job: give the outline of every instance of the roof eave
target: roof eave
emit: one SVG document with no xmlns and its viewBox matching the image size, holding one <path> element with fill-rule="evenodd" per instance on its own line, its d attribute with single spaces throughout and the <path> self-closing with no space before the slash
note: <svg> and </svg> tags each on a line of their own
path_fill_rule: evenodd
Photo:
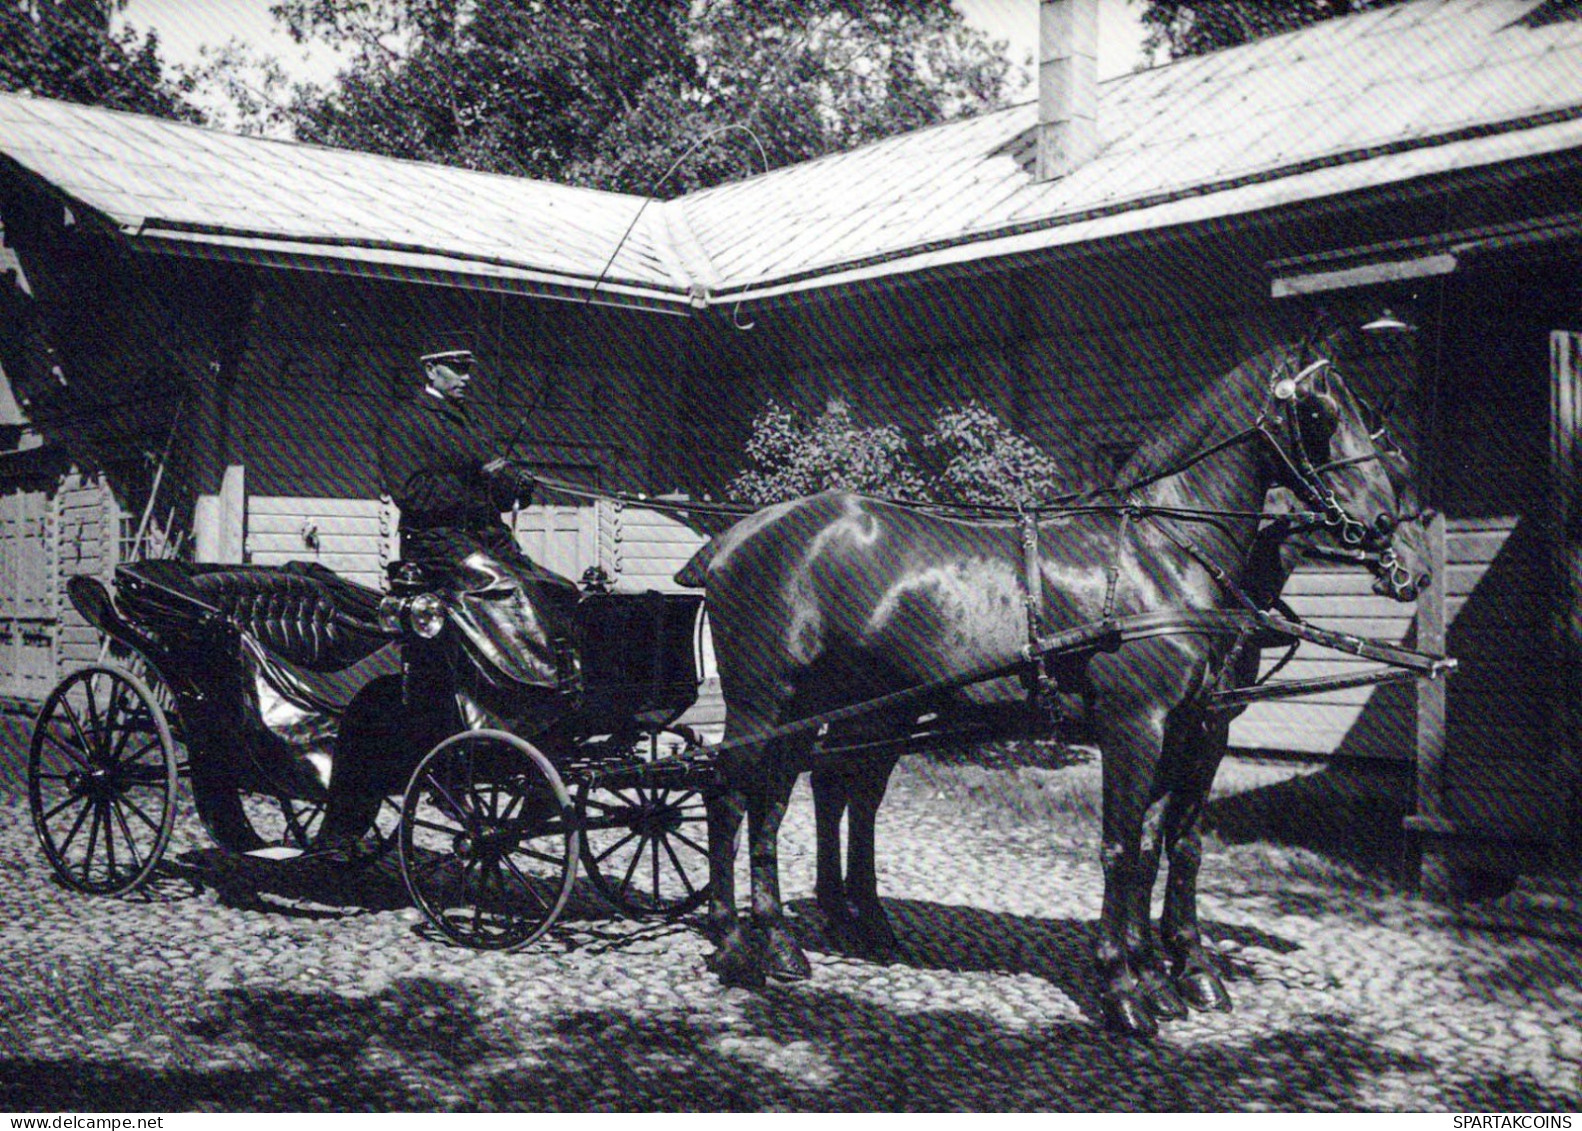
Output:
<svg viewBox="0 0 1582 1131">
<path fill-rule="evenodd" d="M 213 232 L 191 232 L 158 225 L 141 225 L 125 232 L 130 246 L 138 252 L 410 283 L 419 282 L 480 291 L 511 294 L 684 317 L 694 314 L 690 289 L 666 287 L 611 275 L 597 277 L 549 270 L 494 257 L 470 256 L 434 249 L 394 246 L 385 241 L 307 241 Z M 369 254 L 351 255 L 347 251 L 362 251 Z"/>
</svg>

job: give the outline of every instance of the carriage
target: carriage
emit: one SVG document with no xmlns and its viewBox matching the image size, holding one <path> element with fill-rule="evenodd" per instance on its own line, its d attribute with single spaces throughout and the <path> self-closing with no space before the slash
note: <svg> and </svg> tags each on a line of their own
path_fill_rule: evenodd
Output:
<svg viewBox="0 0 1582 1131">
<path fill-rule="evenodd" d="M 1425 520 L 1408 459 L 1336 371 L 1328 349 L 1311 339 L 1252 358 L 1184 405 L 1123 471 L 1124 487 L 989 521 L 835 491 L 767 509 L 734 526 L 700 553 L 728 711 L 725 740 L 706 749 L 675 723 L 696 695 L 700 596 L 584 594 L 559 687 L 527 693 L 513 678 L 511 634 L 478 633 L 478 609 L 510 598 L 485 561 L 448 587 L 396 570 L 383 596 L 308 566 L 275 570 L 152 563 L 120 568 L 115 597 L 91 579 L 74 580 L 70 595 L 90 622 L 146 659 L 166 693 L 102 664 L 71 675 L 46 701 L 33 740 L 29 778 L 35 824 L 61 880 L 85 890 L 126 891 L 149 876 L 171 833 L 182 737 L 198 813 L 221 846 L 250 855 L 298 855 L 355 846 L 348 859 L 376 856 L 394 840 L 410 896 L 439 932 L 464 945 L 508 949 L 528 944 L 551 926 L 569 897 L 580 859 L 595 887 L 626 911 L 679 914 L 709 900 L 708 928 L 721 940 L 710 965 L 726 982 L 808 977 L 812 969 L 781 918 L 775 839 L 796 775 L 823 767 L 852 777 L 853 869 L 843 878 L 827 872 L 832 824 L 819 814 L 819 905 L 854 911 L 857 929 L 883 928 L 872 861 L 873 814 L 896 758 L 922 741 L 949 741 L 1007 695 L 1025 722 L 1064 691 L 1103 698 L 1105 898 L 1096 947 L 1106 1023 L 1126 1034 L 1151 1037 L 1161 1019 L 1230 1006 L 1196 922 L 1196 879 L 1202 807 L 1227 740 L 1227 715 L 1252 700 L 1450 673 L 1454 660 L 1313 627 L 1282 614 L 1278 599 L 1298 546 L 1368 566 L 1378 593 L 1409 602 L 1428 584 Z M 1357 675 L 1259 682 L 1257 651 L 1270 639 L 1330 648 L 1377 663 Z M 735 912 L 733 856 L 742 818 L 750 818 L 753 909 L 749 922 Z M 436 728 L 417 691 L 451 691 L 462 712 Z M 1170 869 L 1157 946 L 1149 910 L 1162 852 Z M 245 799 L 264 796 L 279 815 L 269 834 L 250 818 Z M 1263 509 L 1270 491 L 1288 491 L 1301 511 L 1281 517 Z M 1162 838 L 1144 846 L 1144 814 L 1162 801 Z M 393 829 L 378 824 L 384 806 L 401 793 Z"/>
<path fill-rule="evenodd" d="M 691 594 L 609 593 L 595 579 L 577 598 L 563 677 L 555 688 L 525 687 L 471 645 L 468 604 L 496 605 L 510 594 L 493 562 L 470 559 L 458 573 L 435 579 L 397 562 L 388 593 L 352 583 L 315 564 L 240 566 L 148 561 L 118 566 L 112 589 L 93 577 L 74 577 L 67 587 L 71 601 L 131 662 L 98 662 L 69 674 L 46 699 L 33 730 L 28 773 L 31 813 L 43 850 L 61 883 L 79 891 L 111 895 L 135 890 L 153 876 L 172 835 L 183 777 L 203 827 L 221 850 L 256 860 L 364 868 L 394 849 L 409 895 L 435 929 L 458 944 L 487 949 L 516 949 L 543 935 L 566 905 L 580 868 L 605 900 L 631 915 L 680 915 L 702 902 L 707 890 L 701 743 L 678 719 L 694 702 L 700 680 L 696 646 L 702 598 Z M 453 692 L 470 717 L 442 713 Z M 424 691 L 423 680 L 450 677 L 454 686 Z"/>
</svg>

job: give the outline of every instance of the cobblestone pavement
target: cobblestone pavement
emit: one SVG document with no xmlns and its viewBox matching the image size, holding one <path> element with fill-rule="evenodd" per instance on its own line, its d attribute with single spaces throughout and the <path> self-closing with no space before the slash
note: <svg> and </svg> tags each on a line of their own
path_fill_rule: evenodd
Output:
<svg viewBox="0 0 1582 1131">
<path fill-rule="evenodd" d="M 812 907 L 811 807 L 801 786 L 783 841 L 784 883 L 815 969 L 811 982 L 759 992 L 721 988 L 703 968 L 708 947 L 694 925 L 625 923 L 579 892 L 561 927 L 521 955 L 468 953 L 427 938 L 393 870 L 373 871 L 350 883 L 308 868 L 248 864 L 228 870 L 185 818 L 165 877 L 141 898 L 97 899 L 60 889 L 36 848 L 23 799 L 0 795 L 0 1108 L 15 1110 L 984 1109 L 1575 1110 L 1582 1062 L 1578 952 L 1562 944 L 1512 935 L 1460 933 L 1436 909 L 1363 882 L 1304 879 L 1273 850 L 1212 849 L 1205 864 L 1202 916 L 1231 976 L 1237 1011 L 1170 1024 L 1153 1045 L 1115 1039 L 1098 1028 L 1087 944 L 1101 889 L 1092 838 L 982 801 L 995 773 L 980 771 L 973 788 L 918 759 L 904 763 L 881 818 L 881 885 L 906 953 L 890 966 L 836 954 L 819 936 Z"/>
</svg>

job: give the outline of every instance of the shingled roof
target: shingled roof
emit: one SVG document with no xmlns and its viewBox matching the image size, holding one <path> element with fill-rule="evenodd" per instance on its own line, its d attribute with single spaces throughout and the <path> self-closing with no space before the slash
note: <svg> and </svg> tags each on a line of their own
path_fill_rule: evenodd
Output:
<svg viewBox="0 0 1582 1131">
<path fill-rule="evenodd" d="M 0 152 L 118 226 L 133 242 L 167 250 L 227 249 L 306 265 L 382 267 L 562 293 L 586 293 L 599 278 L 601 295 L 680 309 L 702 289 L 722 301 L 783 295 L 873 277 L 1135 233 L 1582 147 L 1582 20 L 1570 0 L 1411 0 L 1217 53 L 1111 79 L 1100 86 L 1096 156 L 1063 179 L 1037 184 L 1032 173 L 1033 104 L 923 130 L 665 202 L 291 143 L 239 137 L 175 123 L 39 100 L 0 96 Z"/>
</svg>

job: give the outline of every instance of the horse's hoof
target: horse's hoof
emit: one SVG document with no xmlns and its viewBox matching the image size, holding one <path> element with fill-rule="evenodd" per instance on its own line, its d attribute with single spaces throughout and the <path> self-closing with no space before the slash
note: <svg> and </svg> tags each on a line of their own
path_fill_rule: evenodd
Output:
<svg viewBox="0 0 1582 1131">
<path fill-rule="evenodd" d="M 1181 975 L 1175 979 L 1175 989 L 1188 1006 L 1201 1012 L 1231 1012 L 1233 1008 L 1231 997 L 1221 981 L 1215 974 L 1206 970 L 1192 970 Z"/>
<path fill-rule="evenodd" d="M 1110 993 L 1103 996 L 1102 1007 L 1106 1027 L 1113 1032 L 1129 1037 L 1145 1040 L 1151 1040 L 1158 1036 L 1158 1025 L 1154 1014 L 1132 993 Z"/>
<path fill-rule="evenodd" d="M 1168 981 L 1161 978 L 1156 981 L 1150 980 L 1143 989 L 1144 1000 L 1148 1010 L 1157 1020 L 1170 1021 L 1182 1019 L 1188 1015 L 1188 1008 L 1186 1003 Z"/>
<path fill-rule="evenodd" d="M 766 978 L 765 966 L 747 933 L 738 926 L 727 932 L 715 951 L 705 957 L 705 967 L 716 975 L 724 986 L 757 989 L 764 987 Z"/>
<path fill-rule="evenodd" d="M 895 954 L 900 948 L 899 940 L 881 909 L 860 916 L 848 925 L 848 935 L 863 954 L 871 956 L 887 956 Z"/>
<path fill-rule="evenodd" d="M 705 938 L 720 948 L 725 948 L 730 940 L 731 933 L 739 929 L 739 922 L 735 914 L 720 915 L 711 912 L 705 916 L 701 924 L 701 930 Z"/>
<path fill-rule="evenodd" d="M 764 966 L 768 976 L 778 981 L 794 982 L 808 980 L 812 975 L 811 964 L 801 949 L 782 928 L 768 932 L 764 948 Z"/>
</svg>

